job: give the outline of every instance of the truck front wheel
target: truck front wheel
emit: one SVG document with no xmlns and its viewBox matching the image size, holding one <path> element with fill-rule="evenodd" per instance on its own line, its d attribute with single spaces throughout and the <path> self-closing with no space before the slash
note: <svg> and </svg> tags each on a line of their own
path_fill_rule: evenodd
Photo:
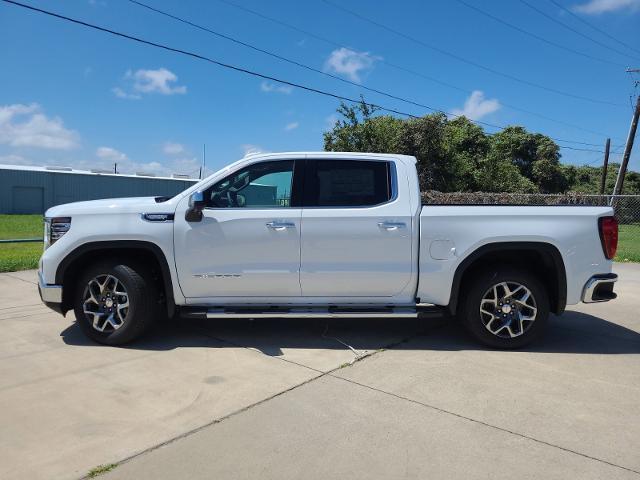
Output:
<svg viewBox="0 0 640 480">
<path fill-rule="evenodd" d="M 158 313 L 158 293 L 152 277 L 144 268 L 126 265 L 115 262 L 107 262 L 93 265 L 86 269 L 79 277 L 76 287 L 74 301 L 74 309 L 77 322 L 86 335 L 99 343 L 111 345 L 121 345 L 136 339 L 149 329 Z"/>
<path fill-rule="evenodd" d="M 513 268 L 498 267 L 486 269 L 474 276 L 465 286 L 467 290 L 460 311 L 463 323 L 474 338 L 482 343 L 491 347 L 507 349 L 523 347 L 541 335 L 546 325 L 549 314 L 549 300 L 548 293 L 535 275 Z"/>
</svg>

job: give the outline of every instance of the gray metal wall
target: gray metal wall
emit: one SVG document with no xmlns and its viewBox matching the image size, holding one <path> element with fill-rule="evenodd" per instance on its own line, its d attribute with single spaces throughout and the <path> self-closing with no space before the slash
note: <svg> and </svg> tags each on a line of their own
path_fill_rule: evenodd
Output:
<svg viewBox="0 0 640 480">
<path fill-rule="evenodd" d="M 93 174 L 86 174 L 62 172 L 0 169 L 0 214 L 42 214 L 49 208 L 56 205 L 78 201 L 120 197 L 157 196 L 174 195 L 193 185 L 196 180 L 180 180 Z"/>
</svg>

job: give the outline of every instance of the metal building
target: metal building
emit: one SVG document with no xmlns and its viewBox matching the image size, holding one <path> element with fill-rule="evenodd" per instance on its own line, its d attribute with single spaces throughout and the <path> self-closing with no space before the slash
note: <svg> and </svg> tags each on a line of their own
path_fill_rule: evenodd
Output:
<svg viewBox="0 0 640 480">
<path fill-rule="evenodd" d="M 50 207 L 61 204 L 79 201 L 119 197 L 160 196 L 174 195 L 193 185 L 197 180 L 175 175 L 179 178 L 157 177 L 144 174 L 130 175 L 115 174 L 102 171 L 85 171 L 62 167 L 43 167 L 0 165 L 0 214 L 42 214 Z"/>
</svg>

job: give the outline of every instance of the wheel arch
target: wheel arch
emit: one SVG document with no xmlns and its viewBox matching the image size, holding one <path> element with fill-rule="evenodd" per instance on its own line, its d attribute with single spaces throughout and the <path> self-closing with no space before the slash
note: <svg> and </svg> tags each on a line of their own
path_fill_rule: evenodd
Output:
<svg viewBox="0 0 640 480">
<path fill-rule="evenodd" d="M 165 254 L 159 246 L 149 241 L 126 240 L 89 242 L 78 247 L 69 253 L 57 267 L 55 278 L 56 284 L 63 285 L 62 312 L 63 314 L 72 309 L 74 288 L 68 288 L 75 283 L 73 279 L 82 265 L 87 261 L 95 261 L 95 254 L 102 254 L 106 256 L 113 255 L 124 258 L 129 258 L 139 262 L 150 262 L 157 267 L 161 285 L 164 295 L 168 316 L 172 317 L 175 312 L 175 304 L 170 269 Z"/>
<path fill-rule="evenodd" d="M 460 292 L 464 285 L 465 281 L 469 280 L 477 270 L 500 261 L 512 265 L 530 267 L 537 274 L 550 276 L 548 282 L 544 282 L 549 293 L 550 309 L 553 313 L 560 314 L 565 310 L 567 298 L 567 285 L 565 264 L 560 252 L 554 245 L 544 242 L 497 242 L 481 246 L 465 258 L 457 267 L 453 279 L 450 299 L 447 309 L 451 315 L 455 315 L 459 306 Z"/>
</svg>

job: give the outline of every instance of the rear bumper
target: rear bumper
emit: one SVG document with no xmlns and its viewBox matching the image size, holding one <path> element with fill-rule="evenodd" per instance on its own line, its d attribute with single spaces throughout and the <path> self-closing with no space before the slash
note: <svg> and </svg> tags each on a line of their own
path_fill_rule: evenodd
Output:
<svg viewBox="0 0 640 480">
<path fill-rule="evenodd" d="M 41 299 L 46 306 L 59 313 L 62 313 L 61 305 L 62 303 L 62 286 L 56 285 L 50 285 L 45 283 L 41 272 L 38 272 L 38 289 Z"/>
<path fill-rule="evenodd" d="M 592 276 L 587 282 L 583 288 L 582 299 L 583 303 L 590 303 L 605 302 L 616 298 L 618 296 L 613 291 L 614 284 L 618 278 L 617 274 L 611 273 L 606 274 L 600 274 Z"/>
</svg>

